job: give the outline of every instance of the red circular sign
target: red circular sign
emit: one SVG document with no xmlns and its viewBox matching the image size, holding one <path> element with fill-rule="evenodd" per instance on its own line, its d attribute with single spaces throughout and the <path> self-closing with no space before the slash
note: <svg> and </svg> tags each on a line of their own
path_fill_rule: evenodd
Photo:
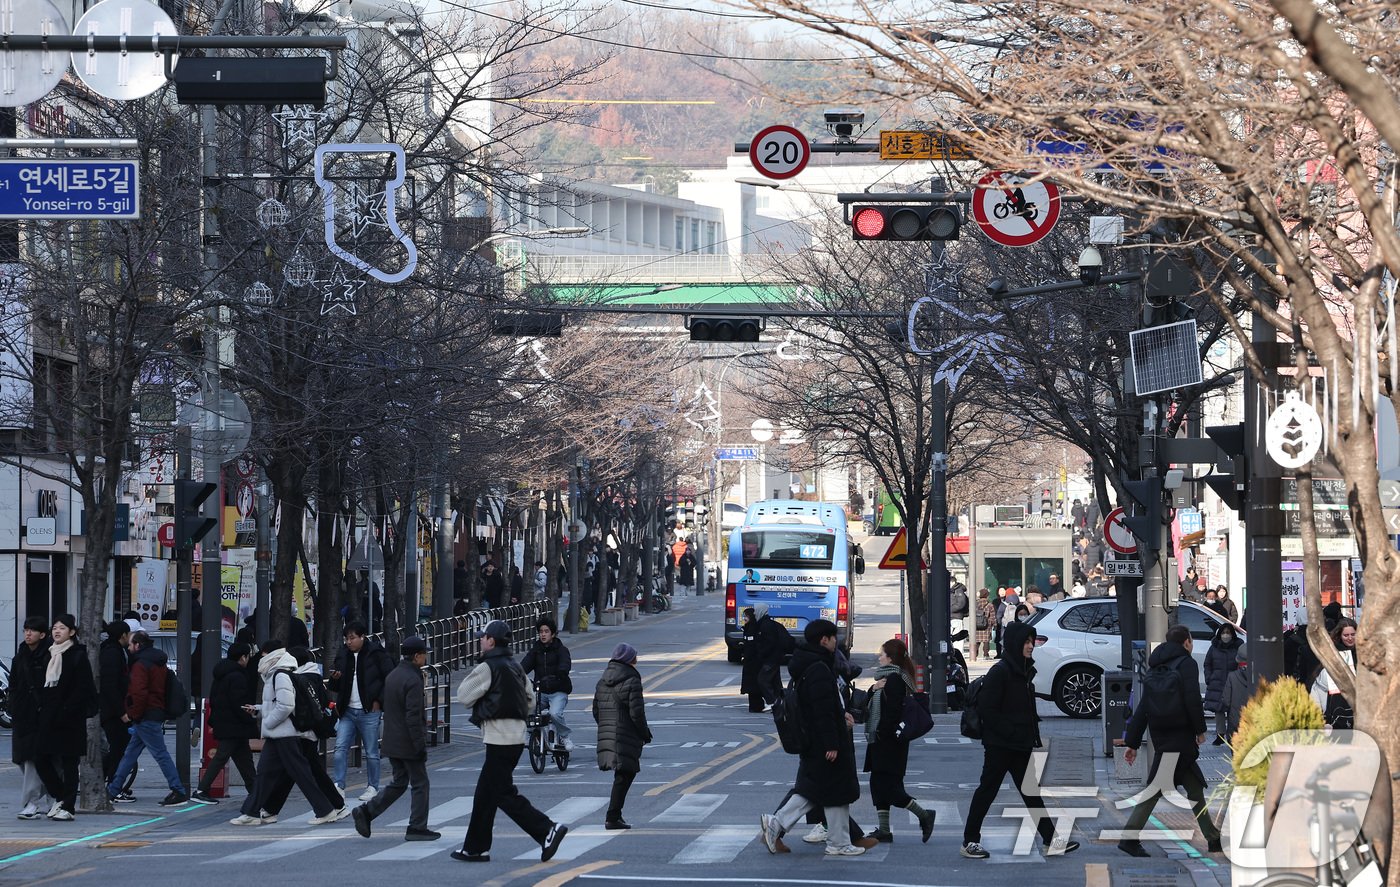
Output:
<svg viewBox="0 0 1400 887">
<path fill-rule="evenodd" d="M 1123 522 L 1125 511 L 1121 506 L 1112 510 L 1105 519 L 1104 528 L 1104 536 L 1106 544 L 1115 551 L 1124 554 L 1134 554 L 1137 550 L 1137 542 L 1135 537 L 1129 529 Z"/>
<path fill-rule="evenodd" d="M 795 176 L 803 170 L 809 161 L 811 154 L 810 143 L 800 131 L 790 126 L 774 125 L 759 132 L 752 140 L 749 153 L 752 165 L 760 174 L 773 179 L 787 179 Z"/>
<path fill-rule="evenodd" d="M 158 540 L 161 545 L 165 547 L 173 547 L 175 540 L 175 528 L 173 523 L 164 523 L 159 527 L 158 534 Z"/>
<path fill-rule="evenodd" d="M 1057 186 L 1047 181 L 1024 183 L 1019 177 L 992 171 L 981 178 L 973 192 L 972 205 L 974 219 L 985 234 L 996 243 L 1008 246 L 1028 246 L 1037 242 L 1049 234 L 1058 220 L 1061 203 Z"/>
</svg>

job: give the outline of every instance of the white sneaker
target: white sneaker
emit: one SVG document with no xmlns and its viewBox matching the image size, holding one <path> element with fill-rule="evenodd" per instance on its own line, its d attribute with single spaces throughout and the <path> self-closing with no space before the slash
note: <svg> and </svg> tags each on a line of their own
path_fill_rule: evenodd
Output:
<svg viewBox="0 0 1400 887">
<path fill-rule="evenodd" d="M 782 833 L 777 818 L 770 814 L 760 814 L 760 834 L 770 854 L 777 854 L 777 843 Z"/>
<path fill-rule="evenodd" d="M 259 826 L 265 824 L 265 820 L 260 817 L 252 816 L 245 814 L 241 814 L 229 821 L 229 824 L 237 826 Z"/>
<path fill-rule="evenodd" d="M 31 802 L 24 807 L 17 815 L 19 819 L 26 819 L 37 818 L 39 815 L 37 804 Z"/>
<path fill-rule="evenodd" d="M 352 809 L 347 806 L 343 806 L 331 811 L 323 817 L 314 817 L 309 822 L 310 825 L 319 825 L 332 823 L 343 819 L 350 815 Z"/>
<path fill-rule="evenodd" d="M 366 802 L 372 800 L 378 793 L 378 789 L 372 786 L 368 786 L 363 793 L 357 799 L 362 802 Z"/>
<path fill-rule="evenodd" d="M 572 751 L 574 747 L 574 744 L 571 739 L 565 738 L 563 741 L 563 746 L 566 751 Z"/>
<path fill-rule="evenodd" d="M 814 844 L 825 843 L 827 840 L 828 832 L 825 825 L 818 824 L 806 835 L 801 839 L 805 843 Z"/>
<path fill-rule="evenodd" d="M 49 815 L 49 818 L 55 821 L 71 821 L 75 818 L 73 813 L 61 807 L 56 812 Z"/>
<path fill-rule="evenodd" d="M 278 822 L 278 815 L 270 813 L 264 809 L 260 809 L 259 814 L 261 819 L 264 824 L 270 824 Z"/>
<path fill-rule="evenodd" d="M 62 808 L 62 804 L 58 801 L 54 801 L 50 808 L 45 815 L 49 818 L 53 818 Z"/>
<path fill-rule="evenodd" d="M 825 855 L 832 856 L 837 856 L 850 857 L 862 855 L 866 852 L 866 848 L 848 844 L 842 846 L 834 846 L 828 845 L 825 849 Z"/>
</svg>

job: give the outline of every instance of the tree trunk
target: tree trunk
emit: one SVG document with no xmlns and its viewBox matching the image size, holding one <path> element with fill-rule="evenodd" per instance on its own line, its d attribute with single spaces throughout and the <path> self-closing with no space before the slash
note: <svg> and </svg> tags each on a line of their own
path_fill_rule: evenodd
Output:
<svg viewBox="0 0 1400 887">
<path fill-rule="evenodd" d="M 86 516 L 85 553 L 80 585 L 79 615 L 80 639 L 86 646 L 92 672 L 100 687 L 99 637 L 104 623 L 108 568 L 111 562 L 115 513 L 116 471 L 107 471 L 105 466 L 98 466 L 101 473 L 103 492 L 95 492 L 93 483 L 83 484 L 81 492 Z M 87 720 L 87 754 L 82 760 L 79 775 L 80 807 L 96 812 L 110 812 L 112 808 L 102 770 L 102 734 L 99 717 Z M 108 465 L 119 466 L 121 460 L 111 460 Z"/>
</svg>

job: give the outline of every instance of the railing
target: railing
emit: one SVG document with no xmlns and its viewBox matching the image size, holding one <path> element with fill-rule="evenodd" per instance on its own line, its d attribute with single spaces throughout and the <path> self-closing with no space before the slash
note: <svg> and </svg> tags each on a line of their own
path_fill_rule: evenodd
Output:
<svg viewBox="0 0 1400 887">
<path fill-rule="evenodd" d="M 668 255 L 613 255 L 591 254 L 566 255 L 528 254 L 527 261 L 527 277 L 558 283 L 578 284 L 595 282 L 602 286 L 616 286 L 630 283 L 685 282 L 706 283 L 779 283 L 792 281 L 791 256 L 704 254 L 685 253 Z"/>
</svg>

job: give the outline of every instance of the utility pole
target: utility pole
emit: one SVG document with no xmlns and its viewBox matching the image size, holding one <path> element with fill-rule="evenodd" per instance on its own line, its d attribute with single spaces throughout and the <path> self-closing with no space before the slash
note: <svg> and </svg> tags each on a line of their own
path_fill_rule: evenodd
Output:
<svg viewBox="0 0 1400 887">
<path fill-rule="evenodd" d="M 947 712 L 946 677 L 949 642 L 949 574 L 947 568 L 947 514 L 946 485 L 948 460 L 947 447 L 947 381 L 937 378 L 938 363 L 930 360 L 932 393 L 931 422 L 932 474 L 930 502 L 931 508 L 931 524 L 930 541 L 932 556 L 927 606 L 930 661 L 927 687 L 931 713 L 939 714 Z"/>
<path fill-rule="evenodd" d="M 255 488 L 257 497 L 256 532 L 256 601 L 254 633 L 258 643 L 267 640 L 270 632 L 270 602 L 272 571 L 271 516 L 270 485 L 266 475 L 259 469 L 260 476 Z M 353 538 L 348 540 L 353 548 Z"/>
<path fill-rule="evenodd" d="M 580 549 L 583 534 L 575 531 L 579 523 L 580 497 L 578 464 L 582 454 L 576 452 L 575 464 L 571 471 L 569 489 L 569 520 L 567 524 L 569 543 L 569 584 L 571 589 L 566 617 L 568 631 L 572 634 L 578 630 L 581 592 L 580 583 Z"/>
<path fill-rule="evenodd" d="M 1249 549 L 1246 564 L 1246 598 L 1239 604 L 1249 612 L 1249 646 L 1250 664 L 1254 678 L 1276 679 L 1284 673 L 1281 559 L 1282 514 L 1278 508 L 1281 494 L 1281 469 L 1265 449 L 1264 432 L 1267 416 L 1262 409 L 1262 393 L 1277 391 L 1278 344 L 1275 329 L 1256 310 L 1251 321 L 1251 346 L 1264 368 L 1264 376 L 1257 379 L 1247 364 L 1244 376 L 1244 419 L 1246 458 L 1249 475 L 1244 520 Z M 1272 292 L 1256 280 L 1256 298 L 1273 306 Z"/>
<path fill-rule="evenodd" d="M 434 580 L 433 615 L 436 620 L 451 617 L 455 601 L 453 544 L 453 524 L 450 507 L 451 484 L 444 480 L 435 492 L 435 516 L 438 522 L 435 539 L 437 570 Z"/>
</svg>

